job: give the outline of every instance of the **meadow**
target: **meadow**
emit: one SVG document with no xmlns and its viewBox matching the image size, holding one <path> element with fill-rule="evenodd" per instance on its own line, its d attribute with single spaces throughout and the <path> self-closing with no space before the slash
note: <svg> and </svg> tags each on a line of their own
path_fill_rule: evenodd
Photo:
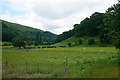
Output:
<svg viewBox="0 0 120 80">
<path fill-rule="evenodd" d="M 41 49 L 43 48 L 27 49 L 20 49 L 9 47 L 4 46 L 2 49 L 2 68 L 3 78 L 118 78 L 118 50 L 117 50 L 113 47 L 68 47 L 62 48 L 58 47 L 56 48 L 47 48 Z M 68 69 L 66 73 L 64 72 L 66 63 L 66 57 L 68 60 Z M 27 63 L 27 67 L 26 65 Z"/>
</svg>

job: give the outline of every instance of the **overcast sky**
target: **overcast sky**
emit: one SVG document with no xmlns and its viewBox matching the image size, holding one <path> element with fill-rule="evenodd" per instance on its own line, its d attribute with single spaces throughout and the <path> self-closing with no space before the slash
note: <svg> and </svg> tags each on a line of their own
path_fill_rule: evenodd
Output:
<svg viewBox="0 0 120 80">
<path fill-rule="evenodd" d="M 73 28 L 73 25 L 81 22 L 84 18 L 88 17 L 95 12 L 102 12 L 102 13 L 106 11 L 108 7 L 112 6 L 113 4 L 117 3 L 117 0 L 0 0 L 0 19 L 1 19 L 12 22 L 17 23 L 24 25 L 29 26 L 36 28 L 41 29 L 45 31 L 49 31 L 56 34 L 60 34 L 65 31 L 67 31 Z"/>
</svg>

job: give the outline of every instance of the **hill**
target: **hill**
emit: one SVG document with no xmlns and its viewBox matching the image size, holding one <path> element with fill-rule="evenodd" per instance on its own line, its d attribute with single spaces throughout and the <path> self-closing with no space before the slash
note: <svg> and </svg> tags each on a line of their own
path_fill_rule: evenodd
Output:
<svg viewBox="0 0 120 80">
<path fill-rule="evenodd" d="M 75 27 L 73 29 L 62 33 L 63 34 L 58 35 L 57 40 L 56 38 L 56 42 L 60 42 L 73 36 L 77 37 L 79 37 L 77 38 L 86 36 L 93 37 L 101 35 L 100 34 L 100 29 L 97 27 L 100 26 L 102 23 L 103 25 L 103 18 L 104 14 L 102 13 L 97 12 L 93 13 L 90 17 L 85 18 L 84 20 L 79 23 L 81 24 L 76 24 L 72 27 Z"/>
<path fill-rule="evenodd" d="M 79 46 L 88 46 L 88 40 L 90 39 L 94 39 L 96 43 L 96 44 L 93 45 L 96 46 L 99 44 L 100 44 L 100 31 L 99 27 L 102 23 L 103 25 L 103 18 L 104 14 L 102 13 L 97 12 L 93 13 L 90 17 L 85 18 L 84 20 L 79 23 L 81 24 L 76 24 L 72 27 L 74 27 L 73 29 L 62 33 L 63 34 L 58 35 L 57 39 L 56 40 L 56 44 L 54 45 L 58 46 L 62 45 L 60 46 L 67 46 L 67 42 L 68 44 L 69 42 L 73 44 L 71 45 L 75 45 L 75 42 L 79 39 L 81 38 L 83 43 L 83 44 Z"/>
<path fill-rule="evenodd" d="M 76 41 L 77 40 L 81 38 L 83 43 L 84 44 L 78 46 L 100 46 L 111 45 L 112 42 L 111 41 L 110 35 L 108 35 L 109 31 L 107 30 L 109 30 L 105 23 L 105 15 L 107 14 L 103 13 L 96 12 L 94 13 L 89 17 L 86 18 L 78 24 L 76 24 L 72 27 L 74 27 L 73 29 L 62 33 L 63 34 L 58 35 L 57 39 L 56 40 L 56 44 L 53 45 L 60 46 L 67 46 L 67 43 L 72 43 L 72 45 L 74 45 Z M 91 39 L 95 39 L 92 41 L 95 41 L 95 44 L 93 45 L 88 45 L 88 40 L 90 40 Z"/>
<path fill-rule="evenodd" d="M 30 40 L 34 41 L 36 38 L 36 33 L 40 33 L 42 38 L 42 42 L 54 42 L 54 40 L 57 36 L 57 35 L 52 33 L 48 31 L 45 31 L 38 29 L 27 26 L 22 25 L 14 23 L 9 22 L 2 20 L 2 40 L 5 41 L 9 41 L 9 43 L 12 39 L 14 37 L 18 35 L 24 35 L 29 38 L 30 38 Z"/>
</svg>

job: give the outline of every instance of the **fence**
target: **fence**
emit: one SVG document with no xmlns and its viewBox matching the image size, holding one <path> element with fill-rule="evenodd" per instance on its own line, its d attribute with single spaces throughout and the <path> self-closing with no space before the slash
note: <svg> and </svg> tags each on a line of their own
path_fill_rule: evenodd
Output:
<svg viewBox="0 0 120 80">
<path fill-rule="evenodd" d="M 65 65 L 65 69 L 62 71 L 65 73 L 69 72 L 68 71 L 68 56 L 66 59 Z M 13 64 L 8 64 L 11 62 L 6 61 L 5 64 L 6 67 L 11 66 L 13 68 L 15 68 L 15 65 Z M 28 61 L 26 59 L 25 64 L 25 69 L 27 73 L 28 71 L 28 67 L 31 67 L 29 66 L 28 65 Z M 36 68 L 38 73 L 39 71 L 40 73 L 40 68 L 39 70 L 40 65 L 38 63 Z M 51 72 L 53 72 L 53 64 L 51 62 L 50 67 Z"/>
</svg>

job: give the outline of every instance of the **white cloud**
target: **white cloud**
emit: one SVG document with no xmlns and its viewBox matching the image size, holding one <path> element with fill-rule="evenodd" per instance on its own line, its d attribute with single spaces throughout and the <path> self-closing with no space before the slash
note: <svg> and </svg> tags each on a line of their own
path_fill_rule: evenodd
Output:
<svg viewBox="0 0 120 80">
<path fill-rule="evenodd" d="M 5 12 L 7 13 L 5 14 L 0 15 L 0 18 L 5 20 L 10 21 L 21 24 L 25 25 L 30 26 L 44 30 L 50 31 L 54 33 L 59 34 L 63 32 L 64 31 L 69 31 L 67 30 L 72 29 L 74 24 L 79 23 L 85 18 L 90 16 L 93 13 L 97 11 L 98 12 L 106 12 L 104 11 L 108 9 L 107 8 L 111 6 L 115 3 L 117 3 L 117 0 L 116 1 L 114 0 L 7 0 L 5 1 L 3 0 L 4 6 L 3 4 L 3 8 L 5 5 L 14 10 L 15 11 L 20 11 L 25 13 L 21 15 L 13 15 L 9 10 Z"/>
</svg>

